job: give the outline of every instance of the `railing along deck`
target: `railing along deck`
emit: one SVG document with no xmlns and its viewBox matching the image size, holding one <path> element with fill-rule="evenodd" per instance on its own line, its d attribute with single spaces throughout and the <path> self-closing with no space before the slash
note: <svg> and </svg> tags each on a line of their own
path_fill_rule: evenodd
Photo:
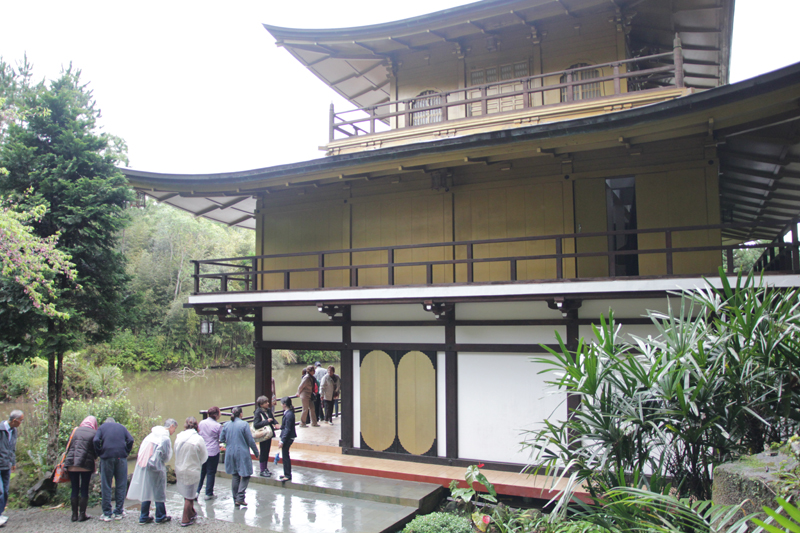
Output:
<svg viewBox="0 0 800 533">
<path fill-rule="evenodd" d="M 792 241 L 786 242 L 777 240 L 770 243 L 748 243 L 725 245 L 674 246 L 675 237 L 686 232 L 751 230 L 755 225 L 741 223 L 566 234 L 460 241 L 261 255 L 257 256 L 194 261 L 194 294 L 264 290 L 259 283 L 260 276 L 279 274 L 283 279 L 283 286 L 276 290 L 291 290 L 293 274 L 316 273 L 316 288 L 326 288 L 325 272 L 349 271 L 349 288 L 359 288 L 359 273 L 366 270 L 379 269 L 386 271 L 387 286 L 395 286 L 396 270 L 409 267 L 425 267 L 425 283 L 415 284 L 422 286 L 433 284 L 434 266 L 453 266 L 453 281 L 445 284 L 475 284 L 475 267 L 480 264 L 499 263 L 508 265 L 509 279 L 491 281 L 524 282 L 569 279 L 598 279 L 565 275 L 566 267 L 573 267 L 580 258 L 607 258 L 608 274 L 600 279 L 630 276 L 616 274 L 617 256 L 643 256 L 663 255 L 663 270 L 666 276 L 674 276 L 674 260 L 676 254 L 715 251 L 725 255 L 728 273 L 734 273 L 734 250 L 749 249 L 773 250 L 766 255 L 783 258 L 780 263 L 762 265 L 763 269 L 800 272 L 800 256 L 797 230 L 792 231 Z M 518 279 L 518 268 L 520 261 L 555 261 L 554 276 L 537 279 Z M 547 245 L 554 252 L 522 255 L 490 254 L 495 244 L 539 243 Z M 641 246 L 642 236 L 662 236 L 664 246 L 629 250 L 613 250 L 613 244 L 617 237 L 635 235 Z M 447 250 L 454 259 L 436 259 L 417 261 L 397 261 L 398 252 L 425 249 Z M 309 257 L 317 266 L 277 268 L 258 268 L 271 260 Z M 598 238 L 608 243 L 608 250 L 584 252 L 564 251 L 593 239 L 598 243 Z M 361 264 L 353 264 L 353 255 L 364 253 L 382 253 L 386 260 Z M 787 226 L 786 222 L 759 223 L 757 228 L 779 227 L 784 235 L 799 219 L 795 219 Z M 328 266 L 325 262 L 329 256 L 346 256 L 349 264 Z M 464 264 L 462 275 L 456 276 L 455 268 Z M 205 272 L 209 267 L 221 267 L 223 271 Z M 713 272 L 696 272 L 691 275 L 717 275 Z"/>
<path fill-rule="evenodd" d="M 627 92 L 632 92 L 655 86 L 660 87 L 667 86 L 684 87 L 684 61 L 680 39 L 676 35 L 673 51 L 664 53 L 564 70 L 520 78 L 504 80 L 447 91 L 427 93 L 416 97 L 385 102 L 372 106 L 335 113 L 332 103 L 329 120 L 329 141 L 396 129 L 501 113 L 510 102 L 515 111 L 558 104 L 544 104 L 544 95 L 538 103 L 532 96 L 552 91 L 563 92 L 560 99 L 568 103 L 577 100 L 588 101 L 608 96 L 587 97 L 578 97 L 584 87 L 613 81 L 614 95 L 622 95 L 622 80 L 628 80 Z M 589 78 L 581 77 L 586 73 L 599 71 L 609 69 L 613 74 Z M 559 77 L 559 84 L 546 84 L 555 77 Z M 666 65 L 659 67 L 646 67 L 652 63 Z"/>
</svg>

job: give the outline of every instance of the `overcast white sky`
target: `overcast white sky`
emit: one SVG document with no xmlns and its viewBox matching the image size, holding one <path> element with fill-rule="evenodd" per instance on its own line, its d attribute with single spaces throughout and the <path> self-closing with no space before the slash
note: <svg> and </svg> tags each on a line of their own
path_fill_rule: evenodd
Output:
<svg viewBox="0 0 800 533">
<path fill-rule="evenodd" d="M 273 0 L 237 0 L 230 2 L 199 0 L 152 0 L 124 1 L 94 0 L 0 0 L 0 56 L 8 62 L 18 62 L 26 52 L 37 77 L 57 78 L 62 65 L 72 64 L 81 69 L 103 113 L 101 122 L 106 131 L 127 140 L 131 168 L 163 173 L 210 173 L 252 169 L 322 157 L 317 147 L 326 143 L 329 103 L 342 110 L 349 105 L 278 46 L 260 23 L 292 27 L 319 28 L 358 26 L 409 17 L 468 3 L 462 0 L 404 0 L 395 3 L 372 0 L 308 0 L 296 3 Z M 731 69 L 733 82 L 800 61 L 800 48 L 797 44 L 797 24 L 800 19 L 800 0 L 737 0 Z"/>
</svg>

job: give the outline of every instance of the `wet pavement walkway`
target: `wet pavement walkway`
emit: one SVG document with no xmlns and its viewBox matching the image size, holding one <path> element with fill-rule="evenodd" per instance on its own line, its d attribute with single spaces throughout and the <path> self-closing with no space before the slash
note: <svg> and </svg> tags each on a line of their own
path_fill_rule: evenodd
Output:
<svg viewBox="0 0 800 533">
<path fill-rule="evenodd" d="M 263 531 L 286 533 L 363 533 L 392 531 L 413 518 L 420 509 L 430 510 L 439 501 L 442 488 L 436 485 L 383 479 L 374 477 L 294 467 L 292 482 L 282 483 L 276 479 L 252 476 L 246 495 L 247 508 L 235 507 L 231 494 L 229 476 L 222 470 L 216 480 L 215 493 L 217 498 L 206 501 L 202 496 L 196 505 L 199 526 L 214 520 L 249 526 Z M 167 512 L 179 522 L 183 506 L 183 497 L 168 485 Z M 126 505 L 129 515 L 125 522 L 134 523 L 138 514 L 139 502 L 129 500 Z M 272 471 L 282 470 L 280 465 Z"/>
</svg>

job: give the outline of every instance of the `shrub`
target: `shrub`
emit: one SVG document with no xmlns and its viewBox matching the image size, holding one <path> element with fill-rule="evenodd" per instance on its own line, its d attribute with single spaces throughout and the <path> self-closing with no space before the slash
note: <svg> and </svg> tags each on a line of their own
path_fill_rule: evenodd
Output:
<svg viewBox="0 0 800 533">
<path fill-rule="evenodd" d="M 466 518 L 446 513 L 432 513 L 427 515 L 419 516 L 414 519 L 403 529 L 403 533 L 472 533 L 473 530 L 470 521 Z"/>
<path fill-rule="evenodd" d="M 794 371 L 800 366 L 798 292 L 771 289 L 749 277 L 732 287 L 722 271 L 722 286 L 684 294 L 680 312 L 649 313 L 659 336 L 624 342 L 611 314 L 595 331 L 595 343 L 580 341 L 574 352 L 561 345 L 561 352 L 551 351 L 553 357 L 536 361 L 550 365 L 558 377 L 549 383 L 581 398 L 581 405 L 567 421 L 546 421 L 529 442 L 542 466 L 552 473 L 563 466 L 571 488 L 586 484 L 594 500 L 586 514 L 589 518 L 617 513 L 620 520 L 644 498 L 652 498 L 649 509 L 634 518 L 672 521 L 679 496 L 695 501 L 710 500 L 713 466 L 747 453 L 761 451 L 765 443 L 783 439 L 798 423 L 784 421 L 798 412 L 800 397 L 793 392 Z M 571 489 L 561 495 L 557 508 L 562 517 L 571 498 Z M 609 500 L 611 494 L 619 494 L 619 501 Z M 671 496 L 672 500 L 659 500 L 655 496 Z M 691 507 L 686 516 L 700 513 Z M 643 492 L 617 492 L 645 488 Z M 660 509 L 652 502 L 665 503 Z"/>
<path fill-rule="evenodd" d="M 117 422 L 127 427 L 134 438 L 134 448 L 130 455 L 135 456 L 138 451 L 138 446 L 150 431 L 151 427 L 157 423 L 157 419 L 137 413 L 128 398 L 124 397 L 117 397 L 97 398 L 88 401 L 78 400 L 68 400 L 63 404 L 61 423 L 59 429 L 59 437 L 60 449 L 64 450 L 73 428 L 78 427 L 85 417 L 91 415 L 97 417 L 98 425 L 103 423 L 108 417 L 112 417 Z"/>
<path fill-rule="evenodd" d="M 22 396 L 26 396 L 33 383 L 34 376 L 38 369 L 33 368 L 29 363 L 24 363 L 20 364 L 12 364 L 5 368 L 0 375 L 0 380 L 5 398 L 14 399 Z"/>
</svg>

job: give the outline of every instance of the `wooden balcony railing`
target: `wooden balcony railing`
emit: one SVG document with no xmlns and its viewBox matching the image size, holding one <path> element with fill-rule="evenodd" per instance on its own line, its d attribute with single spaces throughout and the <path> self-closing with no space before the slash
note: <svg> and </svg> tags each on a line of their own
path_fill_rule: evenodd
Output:
<svg viewBox="0 0 800 533">
<path fill-rule="evenodd" d="M 768 243 L 748 243 L 725 245 L 675 246 L 676 236 L 690 232 L 754 229 L 753 224 L 722 224 L 712 225 L 566 234 L 390 246 L 262 255 L 258 256 L 194 261 L 194 294 L 202 294 L 264 290 L 259 280 L 266 275 L 276 275 L 283 280 L 282 286 L 271 290 L 292 290 L 292 276 L 304 273 L 316 273 L 316 286 L 301 289 L 326 288 L 326 272 L 348 271 L 349 288 L 359 288 L 359 274 L 376 268 L 386 272 L 386 286 L 397 286 L 394 275 L 399 268 L 425 267 L 425 282 L 415 284 L 419 286 L 433 285 L 434 281 L 434 267 L 448 265 L 453 268 L 453 280 L 443 284 L 470 284 L 481 282 L 475 280 L 475 269 L 477 265 L 490 263 L 507 265 L 508 282 L 530 282 L 541 281 L 536 279 L 518 279 L 519 262 L 546 261 L 555 262 L 554 275 L 540 280 L 581 279 L 599 279 L 580 275 L 565 275 L 565 271 L 572 272 L 582 258 L 607 258 L 608 275 L 601 278 L 631 277 L 616 274 L 617 256 L 664 256 L 659 268 L 667 276 L 675 276 L 674 261 L 676 255 L 694 252 L 718 252 L 725 255 L 729 274 L 734 272 L 734 249 L 760 249 L 773 250 L 772 255 L 789 259 L 762 265 L 764 270 L 800 273 L 800 260 L 798 234 L 796 230 L 792 232 L 792 240 Z M 564 251 L 590 241 L 614 243 L 621 235 L 636 235 L 641 247 L 643 236 L 661 236 L 650 241 L 663 242 L 664 246 L 651 248 L 582 252 Z M 490 255 L 494 244 L 544 243 L 552 253 L 520 255 Z M 426 249 L 448 250 L 453 259 L 436 259 L 417 261 L 398 261 L 398 253 Z M 316 266 L 289 268 L 258 268 L 271 260 L 308 257 Z M 366 252 L 382 254 L 385 260 L 364 264 L 353 264 L 352 256 Z M 800 219 L 791 222 L 759 223 L 758 228 L 778 227 L 782 230 L 796 225 Z M 326 265 L 326 259 L 332 256 L 349 257 L 348 265 Z M 692 272 L 691 275 L 717 275 L 716 270 L 709 272 Z M 456 276 L 455 270 L 458 265 L 463 265 L 461 275 Z"/>
<path fill-rule="evenodd" d="M 588 91 L 589 86 L 613 81 L 613 95 L 622 94 L 622 80 L 627 80 L 627 93 L 666 86 L 684 87 L 683 57 L 680 39 L 676 35 L 673 51 L 659 54 L 514 79 L 510 79 L 443 92 L 430 93 L 412 98 L 385 102 L 374 106 L 338 112 L 331 105 L 329 121 L 329 141 L 422 125 L 470 118 L 505 112 L 509 106 L 515 111 L 536 107 L 545 107 L 544 96 L 537 99 L 532 96 L 554 91 L 559 94 L 559 103 L 579 100 L 586 101 L 603 97 L 603 91 Z M 604 71 L 610 71 L 612 75 L 598 75 Z M 590 72 L 598 77 L 585 77 Z M 560 83 L 551 83 L 556 78 Z"/>
</svg>

